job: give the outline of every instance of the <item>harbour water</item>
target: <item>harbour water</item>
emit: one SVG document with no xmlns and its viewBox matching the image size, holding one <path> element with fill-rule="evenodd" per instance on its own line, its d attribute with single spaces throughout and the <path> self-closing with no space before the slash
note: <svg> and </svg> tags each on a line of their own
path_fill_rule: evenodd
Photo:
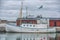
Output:
<svg viewBox="0 0 60 40">
<path fill-rule="evenodd" d="M 60 40 L 60 33 L 0 33 L 0 40 Z"/>
</svg>

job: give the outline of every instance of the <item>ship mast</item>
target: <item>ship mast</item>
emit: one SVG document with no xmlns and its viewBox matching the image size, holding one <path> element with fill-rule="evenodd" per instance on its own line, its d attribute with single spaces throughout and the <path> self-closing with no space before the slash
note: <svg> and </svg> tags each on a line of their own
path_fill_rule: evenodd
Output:
<svg viewBox="0 0 60 40">
<path fill-rule="evenodd" d="M 23 7 L 22 9 L 23 5 L 23 1 L 22 0 L 21 5 L 20 11 L 19 18 L 22 18 L 22 11 Z"/>
<path fill-rule="evenodd" d="M 22 18 L 22 14 L 23 4 L 23 0 L 21 3 L 20 14 L 19 18 Z M 20 20 L 20 26 L 22 24 L 22 20 Z"/>
</svg>

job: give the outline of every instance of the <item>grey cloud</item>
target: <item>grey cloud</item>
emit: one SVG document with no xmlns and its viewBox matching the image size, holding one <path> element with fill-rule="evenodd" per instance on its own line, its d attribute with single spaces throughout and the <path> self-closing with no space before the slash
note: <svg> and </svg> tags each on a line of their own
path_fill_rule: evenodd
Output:
<svg viewBox="0 0 60 40">
<path fill-rule="evenodd" d="M 26 16 L 26 7 L 28 7 L 28 14 L 31 14 L 36 16 L 37 14 L 41 14 L 45 17 L 60 17 L 59 14 L 60 16 L 60 2 L 57 0 L 32 0 L 34 1 L 30 0 L 24 0 L 23 7 L 23 13 L 24 15 L 22 16 Z M 0 17 L 16 17 L 17 18 L 19 14 L 20 10 L 21 2 L 23 0 L 1 0 L 0 11 Z M 43 6 L 43 8 L 42 9 L 38 9 L 42 4 Z M 5 12 L 5 10 L 6 10 L 6 11 Z M 14 10 L 16 11 L 13 11 Z"/>
</svg>

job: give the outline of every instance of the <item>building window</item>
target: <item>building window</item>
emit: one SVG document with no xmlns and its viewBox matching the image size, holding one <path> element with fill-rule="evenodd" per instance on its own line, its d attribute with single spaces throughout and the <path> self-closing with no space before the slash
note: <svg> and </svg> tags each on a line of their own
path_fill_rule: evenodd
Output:
<svg viewBox="0 0 60 40">
<path fill-rule="evenodd" d="M 56 20 L 54 23 L 54 26 L 56 26 Z"/>
</svg>

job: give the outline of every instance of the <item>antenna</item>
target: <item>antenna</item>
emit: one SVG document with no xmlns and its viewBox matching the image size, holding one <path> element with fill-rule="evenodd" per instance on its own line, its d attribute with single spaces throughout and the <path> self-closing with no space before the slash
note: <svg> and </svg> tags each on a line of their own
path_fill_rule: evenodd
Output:
<svg viewBox="0 0 60 40">
<path fill-rule="evenodd" d="M 27 6 L 26 9 L 26 18 L 28 14 Z"/>
</svg>

